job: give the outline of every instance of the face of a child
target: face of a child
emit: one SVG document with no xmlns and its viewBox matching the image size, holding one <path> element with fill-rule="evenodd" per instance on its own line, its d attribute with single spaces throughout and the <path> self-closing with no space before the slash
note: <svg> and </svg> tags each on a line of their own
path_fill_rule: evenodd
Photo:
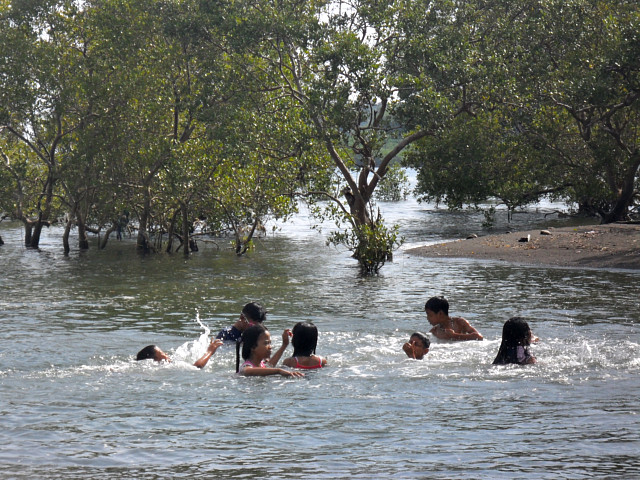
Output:
<svg viewBox="0 0 640 480">
<path fill-rule="evenodd" d="M 254 321 L 248 316 L 243 313 L 241 313 L 240 318 L 240 325 L 239 329 L 240 331 L 244 331 L 245 330 L 251 326 L 258 324 Z"/>
<path fill-rule="evenodd" d="M 159 348 L 157 346 L 154 351 L 154 360 L 158 362 L 163 361 L 170 361 L 170 359 L 168 355 Z"/>
<path fill-rule="evenodd" d="M 409 342 L 412 346 L 416 359 L 420 359 L 424 357 L 424 356 L 429 350 L 423 343 L 421 339 L 415 336 L 412 336 Z"/>
<path fill-rule="evenodd" d="M 261 360 L 270 358 L 272 349 L 271 342 L 271 337 L 269 332 L 265 330 L 260 336 L 256 345 L 253 350 L 254 355 Z"/>
<path fill-rule="evenodd" d="M 428 309 L 424 310 L 426 311 L 427 318 L 430 324 L 436 326 L 434 325 L 438 325 L 438 317 L 436 313 L 431 310 Z"/>
</svg>

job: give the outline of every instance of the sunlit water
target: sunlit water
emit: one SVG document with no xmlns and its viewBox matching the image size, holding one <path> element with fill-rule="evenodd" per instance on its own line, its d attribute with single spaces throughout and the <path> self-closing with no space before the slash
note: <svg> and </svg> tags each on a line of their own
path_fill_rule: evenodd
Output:
<svg viewBox="0 0 640 480">
<path fill-rule="evenodd" d="M 378 276 L 363 278 L 348 253 L 325 245 L 323 234 L 308 228 L 313 222 L 302 215 L 278 232 L 258 241 L 256 250 L 238 259 L 221 239 L 217 245 L 200 243 L 200 251 L 186 259 L 181 255 L 136 256 L 132 241 L 110 242 L 106 250 L 63 255 L 59 229 L 46 230 L 40 251 L 24 249 L 19 224 L 0 223 L 1 314 L 0 359 L 0 478 L 469 478 L 546 478 L 550 479 L 633 478 L 640 476 L 640 335 L 639 271 L 533 267 L 454 259 L 425 259 L 400 251 Z M 249 300 L 260 300 L 269 310 L 267 325 L 278 348 L 282 330 L 303 319 L 315 322 L 321 332 L 318 353 L 329 357 L 329 368 L 308 372 L 304 379 L 236 377 L 234 348 L 223 346 L 202 371 L 190 366 L 206 349 L 208 335 L 231 323 Z M 482 232 L 482 216 L 470 213 L 453 214 L 411 201 L 382 205 L 386 220 L 399 223 L 410 247 Z M 424 361 L 408 360 L 400 348 L 412 332 L 429 330 L 422 306 L 428 297 L 443 294 L 449 299 L 452 314 L 464 316 L 485 335 L 485 342 L 435 343 Z M 504 321 L 515 314 L 527 317 L 540 343 L 531 349 L 540 363 L 526 367 L 492 367 Z M 134 362 L 135 352 L 153 342 L 172 354 L 173 363 Z M 516 217 L 510 227 L 500 220 L 496 229 L 546 226 L 544 210 Z"/>
</svg>

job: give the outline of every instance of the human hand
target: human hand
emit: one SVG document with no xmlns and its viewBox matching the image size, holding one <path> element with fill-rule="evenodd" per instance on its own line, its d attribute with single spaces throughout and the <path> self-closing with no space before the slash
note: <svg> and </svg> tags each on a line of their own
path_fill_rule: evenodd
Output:
<svg viewBox="0 0 640 480">
<path fill-rule="evenodd" d="M 303 377 L 305 376 L 304 373 L 297 371 L 290 371 L 282 369 L 280 369 L 280 373 L 282 376 L 295 377 Z"/>
<path fill-rule="evenodd" d="M 453 329 L 449 328 L 445 328 L 444 331 L 446 335 L 446 339 L 447 338 L 453 339 L 455 335 L 456 332 Z"/>
<path fill-rule="evenodd" d="M 452 339 L 455 332 L 449 327 L 444 327 L 438 323 L 431 329 L 430 333 L 434 335 L 437 338 L 443 340 L 448 340 Z"/>
<path fill-rule="evenodd" d="M 404 343 L 402 347 L 404 352 L 406 353 L 408 357 L 416 359 L 415 358 L 415 352 L 414 348 L 415 344 L 412 342 L 406 342 L 408 343 Z"/>
<path fill-rule="evenodd" d="M 435 326 L 431 331 L 432 334 L 437 338 L 443 340 L 447 340 L 451 338 L 448 332 L 454 332 L 450 329 L 445 329 L 439 326 Z"/>
<path fill-rule="evenodd" d="M 212 354 L 224 343 L 223 340 L 219 339 L 212 339 L 212 340 L 208 347 L 207 351 Z"/>
<path fill-rule="evenodd" d="M 282 338 L 283 346 L 288 346 L 290 342 L 290 337 L 293 335 L 290 329 L 286 329 L 283 331 Z"/>
</svg>

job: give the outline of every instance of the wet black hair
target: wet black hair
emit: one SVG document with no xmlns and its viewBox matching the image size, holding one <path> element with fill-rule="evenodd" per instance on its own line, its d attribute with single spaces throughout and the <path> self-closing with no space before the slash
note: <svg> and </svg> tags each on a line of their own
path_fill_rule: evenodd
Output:
<svg viewBox="0 0 640 480">
<path fill-rule="evenodd" d="M 155 357 L 156 345 L 148 345 L 138 352 L 136 357 L 136 361 L 138 361 L 148 359 L 155 359 Z"/>
<path fill-rule="evenodd" d="M 291 342 L 294 348 L 292 356 L 310 356 L 314 354 L 316 349 L 318 337 L 318 329 L 312 322 L 299 322 L 293 327 L 292 331 L 293 337 Z"/>
<path fill-rule="evenodd" d="M 409 337 L 417 337 L 423 344 L 424 348 L 429 349 L 430 347 L 430 339 L 424 334 L 420 332 L 415 332 Z"/>
<path fill-rule="evenodd" d="M 249 319 L 260 324 L 266 320 L 266 315 L 267 311 L 260 303 L 254 302 L 250 302 L 244 306 L 242 310 L 242 314 Z"/>
<path fill-rule="evenodd" d="M 519 363 L 517 357 L 517 346 L 529 347 L 531 339 L 531 330 L 525 319 L 521 317 L 512 317 L 504 323 L 502 333 L 502 341 L 497 355 L 492 364 L 498 364 Z"/>
<path fill-rule="evenodd" d="M 449 303 L 443 295 L 438 297 L 433 297 L 428 300 L 425 304 L 425 311 L 430 310 L 436 313 L 443 311 L 445 315 L 448 315 L 449 309 Z"/>
<path fill-rule="evenodd" d="M 241 340 L 236 343 L 236 373 L 239 372 L 240 362 L 240 350 L 242 347 L 242 358 L 247 361 L 251 355 L 251 351 L 256 347 L 259 338 L 263 333 L 268 331 L 264 326 L 260 324 L 249 326 L 242 334 Z"/>
</svg>

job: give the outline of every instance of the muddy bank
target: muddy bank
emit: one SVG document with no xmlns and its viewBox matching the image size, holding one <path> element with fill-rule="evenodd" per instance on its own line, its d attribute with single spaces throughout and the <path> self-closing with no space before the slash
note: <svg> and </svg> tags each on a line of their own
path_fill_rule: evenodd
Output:
<svg viewBox="0 0 640 480">
<path fill-rule="evenodd" d="M 410 254 L 431 257 L 450 257 L 495 260 L 515 263 L 560 266 L 581 266 L 593 268 L 613 268 L 640 269 L 640 224 L 610 224 L 573 227 L 551 228 L 547 230 L 531 230 L 484 236 L 414 248 L 406 251 Z"/>
</svg>

